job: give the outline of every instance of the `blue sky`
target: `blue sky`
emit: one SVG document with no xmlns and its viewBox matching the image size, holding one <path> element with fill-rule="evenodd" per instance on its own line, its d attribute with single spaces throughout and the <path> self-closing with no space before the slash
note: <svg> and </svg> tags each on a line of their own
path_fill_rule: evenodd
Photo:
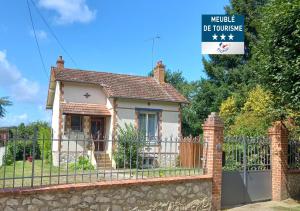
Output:
<svg viewBox="0 0 300 211">
<path fill-rule="evenodd" d="M 75 61 L 76 65 L 68 57 L 56 42 L 32 5 L 31 7 L 34 23 L 46 68 L 46 73 L 41 63 L 34 39 L 26 1 L 11 0 L 9 1 L 1 1 L 0 6 L 0 96 L 9 96 L 15 105 L 8 108 L 6 118 L 0 120 L 0 126 L 6 126 L 15 125 L 21 122 L 27 123 L 38 120 L 50 121 L 51 112 L 45 110 L 45 106 L 48 84 L 48 76 L 51 66 L 55 65 L 57 57 L 61 54 L 64 58 L 66 67 L 140 75 L 147 75 L 152 65 L 151 48 L 153 43 L 148 39 L 157 35 L 161 37 L 155 45 L 154 61 L 162 60 L 169 70 L 182 70 L 184 76 L 189 80 L 196 80 L 204 76 L 203 72 L 201 51 L 200 47 L 201 41 L 201 14 L 224 14 L 224 5 L 228 4 L 228 0 L 192 0 L 188 1 L 176 0 L 129 0 L 125 1 L 119 0 L 34 0 L 39 10 L 43 15 L 64 46 Z"/>
</svg>

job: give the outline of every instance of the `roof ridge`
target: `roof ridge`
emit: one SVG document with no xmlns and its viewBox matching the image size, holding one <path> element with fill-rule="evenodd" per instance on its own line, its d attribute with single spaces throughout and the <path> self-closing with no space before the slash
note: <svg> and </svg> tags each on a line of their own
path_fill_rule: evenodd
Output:
<svg viewBox="0 0 300 211">
<path fill-rule="evenodd" d="M 154 78 L 150 76 L 134 75 L 121 73 L 116 73 L 103 71 L 91 70 L 87 70 L 75 68 L 65 68 L 61 71 L 70 71 L 68 70 L 75 71 L 85 72 L 96 73 L 101 73 L 115 75 L 125 76 L 134 77 L 149 79 L 150 79 Z M 53 68 L 57 69 L 56 67 Z"/>
</svg>

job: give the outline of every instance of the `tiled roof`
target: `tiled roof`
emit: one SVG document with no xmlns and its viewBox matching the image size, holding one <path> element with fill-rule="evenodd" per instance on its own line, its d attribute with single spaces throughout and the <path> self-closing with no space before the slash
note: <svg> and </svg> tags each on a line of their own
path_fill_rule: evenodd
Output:
<svg viewBox="0 0 300 211">
<path fill-rule="evenodd" d="M 61 103 L 62 112 L 66 114 L 74 114 L 89 115 L 93 115 L 110 116 L 111 115 L 108 109 L 103 105 L 96 104 L 78 103 Z"/>
<path fill-rule="evenodd" d="M 187 103 L 188 102 L 185 97 L 180 94 L 173 86 L 167 83 L 163 83 L 161 84 L 152 77 L 135 76 L 131 75 L 109 73 L 105 72 L 88 71 L 71 69 L 63 68 L 65 69 L 58 71 L 55 67 L 54 69 L 56 74 L 55 75 L 56 80 L 61 81 L 66 81 L 88 83 L 97 84 L 102 86 L 108 97 L 113 97 L 126 98 L 139 99 L 160 101 L 173 102 Z"/>
</svg>

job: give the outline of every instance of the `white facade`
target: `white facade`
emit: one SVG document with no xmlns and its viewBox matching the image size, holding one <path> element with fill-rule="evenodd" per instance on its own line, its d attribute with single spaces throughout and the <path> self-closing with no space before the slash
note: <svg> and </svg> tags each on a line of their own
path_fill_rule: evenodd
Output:
<svg viewBox="0 0 300 211">
<path fill-rule="evenodd" d="M 84 139 L 86 136 L 86 131 L 91 131 L 90 127 L 82 132 L 82 136 L 73 137 L 67 128 L 66 115 L 62 114 L 60 103 L 83 103 L 104 105 L 109 111 L 111 115 L 105 117 L 105 138 L 110 140 L 105 147 L 105 151 L 109 156 L 114 167 L 114 162 L 112 158 L 112 142 L 114 133 L 118 131 L 117 127 L 123 127 L 127 124 L 137 125 L 136 122 L 136 112 L 141 110 L 150 111 L 154 110 L 159 111 L 160 115 L 158 123 L 159 130 L 161 135 L 160 139 L 164 140 L 172 138 L 174 140 L 180 136 L 180 104 L 176 103 L 159 101 L 137 100 L 133 99 L 120 99 L 108 98 L 101 87 L 97 85 L 81 83 L 62 82 L 56 82 L 56 86 L 53 107 L 52 119 L 53 139 L 53 154 L 54 164 L 58 165 L 59 144 L 61 145 L 60 153 L 64 152 L 69 154 L 76 151 L 79 154 L 85 151 L 90 155 L 92 163 L 97 164 L 93 152 L 84 141 L 78 141 L 78 139 Z M 163 144 L 160 148 L 163 152 L 177 152 L 178 148 L 177 144 Z M 82 117 L 84 121 L 90 121 L 91 116 L 86 116 Z M 63 140 L 59 142 L 60 134 Z M 66 158 L 62 158 L 66 163 Z M 88 97 L 84 96 L 88 93 Z"/>
<path fill-rule="evenodd" d="M 61 96 L 60 89 L 60 82 L 56 82 L 56 85 L 54 99 L 52 111 L 52 127 L 53 139 L 58 139 L 59 137 L 59 123 L 60 105 L 60 94 Z"/>
</svg>

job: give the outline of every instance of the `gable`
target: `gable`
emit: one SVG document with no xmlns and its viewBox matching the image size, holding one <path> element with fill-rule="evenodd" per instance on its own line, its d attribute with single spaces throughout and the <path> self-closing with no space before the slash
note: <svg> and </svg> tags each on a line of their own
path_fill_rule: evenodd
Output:
<svg viewBox="0 0 300 211">
<path fill-rule="evenodd" d="M 64 92 L 64 101 L 66 102 L 85 103 L 96 104 L 100 104 L 105 105 L 107 100 L 107 98 L 102 87 L 98 85 L 92 84 L 77 83 L 71 82 L 64 82 L 63 90 Z"/>
</svg>

